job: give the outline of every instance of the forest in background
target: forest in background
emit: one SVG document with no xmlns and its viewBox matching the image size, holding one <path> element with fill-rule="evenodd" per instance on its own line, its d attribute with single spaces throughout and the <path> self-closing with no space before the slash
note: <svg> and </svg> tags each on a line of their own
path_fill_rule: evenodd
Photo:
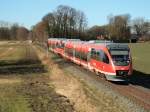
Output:
<svg viewBox="0 0 150 112">
<path fill-rule="evenodd" d="M 108 40 L 112 40 L 118 42 L 129 42 L 130 39 L 135 38 L 141 41 L 146 41 L 150 40 L 150 21 L 145 19 L 144 17 L 138 17 L 131 20 L 131 15 L 129 14 L 113 15 L 108 15 L 107 20 L 108 18 L 108 24 L 102 25 L 103 26 L 95 25 L 91 27 L 88 27 L 88 20 L 85 14 L 81 11 L 76 9 L 69 6 L 60 5 L 52 12 L 50 12 L 44 16 L 43 17 L 40 21 L 29 30 L 23 26 L 18 25 L 18 23 L 11 24 L 11 23 L 3 21 L 0 21 L 0 40 L 30 40 L 35 41 L 44 42 L 49 38 L 69 38 L 73 39 L 75 38 L 83 40 L 93 40 L 97 39 L 104 40 L 102 39 Z"/>
</svg>

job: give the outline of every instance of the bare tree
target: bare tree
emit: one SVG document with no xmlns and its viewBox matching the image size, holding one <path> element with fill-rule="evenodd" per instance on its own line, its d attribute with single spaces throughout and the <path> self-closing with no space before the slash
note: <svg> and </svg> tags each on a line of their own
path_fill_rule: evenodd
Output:
<svg viewBox="0 0 150 112">
<path fill-rule="evenodd" d="M 46 24 L 42 21 L 38 23 L 33 27 L 32 31 L 33 35 L 32 33 L 33 39 L 33 40 L 37 40 L 42 43 L 43 41 L 44 43 L 47 39 L 47 34 L 45 25 Z M 30 35 L 31 35 L 31 34 L 30 33 Z"/>
<path fill-rule="evenodd" d="M 28 35 L 29 33 L 28 29 L 27 29 L 24 27 L 19 27 L 17 30 L 17 40 L 27 40 Z"/>
<path fill-rule="evenodd" d="M 57 37 L 58 39 L 58 37 L 73 38 L 77 38 L 77 37 L 79 38 L 81 33 L 85 31 L 84 30 L 86 26 L 86 18 L 84 13 L 73 8 L 68 6 L 61 5 L 57 7 L 56 11 L 53 12 L 48 14 L 47 15 L 43 17 L 42 21 L 44 21 L 47 31 L 49 35 L 49 36 L 53 37 Z"/>
<path fill-rule="evenodd" d="M 79 38 L 82 38 L 81 35 L 84 31 L 87 25 L 86 17 L 84 13 L 82 11 L 78 11 L 77 14 L 77 19 L 76 17 L 77 21 L 76 19 L 77 25 L 77 29 Z"/>
<path fill-rule="evenodd" d="M 140 37 L 141 36 L 145 34 L 150 31 L 150 22 L 147 21 L 143 18 L 135 18 L 132 22 L 132 27 L 134 31 L 137 35 L 138 36 Z"/>
<path fill-rule="evenodd" d="M 10 31 L 10 36 L 11 40 L 16 40 L 17 38 L 17 31 L 19 27 L 20 26 L 16 23 L 15 23 L 11 26 Z"/>
<path fill-rule="evenodd" d="M 108 28 L 109 34 L 112 39 L 118 41 L 127 41 L 130 37 L 130 28 L 129 23 L 128 25 L 130 19 L 130 15 L 126 14 L 125 15 L 121 15 L 109 17 L 109 21 Z"/>
<path fill-rule="evenodd" d="M 4 21 L 0 21 L 0 39 L 3 40 L 9 40 L 10 38 L 10 32 L 9 31 L 10 23 Z"/>
<path fill-rule="evenodd" d="M 88 38 L 86 39 L 108 39 L 108 36 L 107 25 L 102 26 L 98 26 L 96 25 L 92 27 L 87 30 L 87 34 Z"/>
<path fill-rule="evenodd" d="M 55 30 L 56 24 L 55 15 L 53 13 L 49 13 L 43 17 L 42 21 L 43 21 L 45 25 L 45 29 L 48 35 L 48 36 L 53 37 L 55 36 Z"/>
</svg>

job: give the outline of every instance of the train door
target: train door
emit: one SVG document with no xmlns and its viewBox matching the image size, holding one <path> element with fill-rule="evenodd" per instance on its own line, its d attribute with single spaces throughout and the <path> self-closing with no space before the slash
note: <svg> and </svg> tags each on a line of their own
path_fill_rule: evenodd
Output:
<svg viewBox="0 0 150 112">
<path fill-rule="evenodd" d="M 103 66 L 101 62 L 101 54 L 100 50 L 95 50 L 97 49 L 92 48 L 91 53 L 91 64 L 95 70 L 96 71 L 100 71 L 98 70 L 102 71 L 102 68 Z"/>
<path fill-rule="evenodd" d="M 104 51 L 100 49 L 96 49 L 92 48 L 91 51 L 90 64 L 94 69 L 95 71 L 103 73 L 107 72 L 107 68 L 111 68 L 108 66 L 110 66 L 109 61 L 109 59 L 107 55 Z"/>
<path fill-rule="evenodd" d="M 81 64 L 82 65 L 86 68 L 88 68 L 88 58 L 87 60 L 88 56 L 88 53 L 85 49 L 83 46 L 80 52 L 80 58 L 81 62 L 80 60 Z"/>
</svg>

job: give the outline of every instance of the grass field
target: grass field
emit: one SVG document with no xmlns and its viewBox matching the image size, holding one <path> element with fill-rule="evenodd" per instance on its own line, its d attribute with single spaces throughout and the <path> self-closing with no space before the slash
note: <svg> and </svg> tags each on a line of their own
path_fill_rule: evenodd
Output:
<svg viewBox="0 0 150 112">
<path fill-rule="evenodd" d="M 131 51 L 133 60 L 133 68 L 138 71 L 142 72 L 146 74 L 149 74 L 150 76 L 150 43 L 136 43 L 134 44 L 130 44 Z"/>
</svg>

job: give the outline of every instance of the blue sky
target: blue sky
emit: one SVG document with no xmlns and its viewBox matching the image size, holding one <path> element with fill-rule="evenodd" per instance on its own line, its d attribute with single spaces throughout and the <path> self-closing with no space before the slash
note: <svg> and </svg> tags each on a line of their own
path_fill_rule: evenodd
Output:
<svg viewBox="0 0 150 112">
<path fill-rule="evenodd" d="M 99 25 L 103 25 L 108 23 L 107 16 L 111 14 L 113 15 L 124 14 L 129 14 L 131 15 L 131 19 L 138 17 L 143 17 L 146 19 L 150 20 L 150 0 L 0 0 L 0 20 L 2 20 L 14 23 L 14 22 L 18 22 L 20 25 L 24 25 L 25 27 L 29 28 L 33 25 L 34 25 L 41 20 L 41 18 L 49 12 L 50 12 L 54 11 L 57 7 L 59 5 L 67 5 L 72 7 L 78 10 L 80 10 L 84 12 L 87 18 L 88 24 L 88 26 Z"/>
</svg>

